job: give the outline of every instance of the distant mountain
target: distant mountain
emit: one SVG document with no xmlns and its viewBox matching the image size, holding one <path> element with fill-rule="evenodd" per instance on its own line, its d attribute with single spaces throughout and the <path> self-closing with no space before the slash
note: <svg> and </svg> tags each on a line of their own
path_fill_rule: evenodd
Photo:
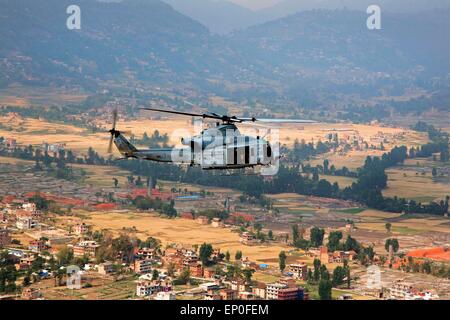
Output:
<svg viewBox="0 0 450 320">
<path fill-rule="evenodd" d="M 226 34 L 236 30 L 243 29 L 248 27 L 265 21 L 262 17 L 252 10 L 245 8 L 231 2 L 223 0 L 162 0 L 169 4 L 176 10 L 183 14 L 192 18 L 208 27 L 211 32 L 218 34 Z"/>
<path fill-rule="evenodd" d="M 340 9 L 356 10 L 365 12 L 368 6 L 374 4 L 379 5 L 382 11 L 400 13 L 415 13 L 423 11 L 427 11 L 435 9 L 450 8 L 450 0 L 379 0 L 375 1 L 371 0 L 285 0 L 271 7 L 263 9 L 257 11 L 261 18 L 267 20 L 277 19 L 298 12 L 319 9 L 333 10 Z"/>
<path fill-rule="evenodd" d="M 402 14 L 386 13 L 383 17 L 383 30 L 371 31 L 366 28 L 366 12 L 344 10 L 314 10 L 299 13 L 247 29 L 234 35 L 232 39 L 240 46 L 243 53 L 242 61 L 246 61 L 252 69 L 273 74 L 269 77 L 281 79 L 288 86 L 286 91 L 293 99 L 307 92 L 311 95 L 314 91 L 317 96 L 323 96 L 331 92 L 337 94 L 348 94 L 357 93 L 362 96 L 372 96 L 386 93 L 396 95 L 402 95 L 405 88 L 426 84 L 434 75 L 446 80 L 450 72 L 450 35 L 443 30 L 450 30 L 450 10 L 442 11 L 435 11 L 413 14 Z"/>
<path fill-rule="evenodd" d="M 74 2 L 70 0 L 46 0 L 42 1 L 28 0 L 0 0 L 1 11 L 0 16 L 0 67 L 2 71 L 0 82 L 37 82 L 75 80 L 81 83 L 88 80 L 123 75 L 127 71 L 127 76 L 143 80 L 174 81 L 182 81 L 193 74 L 202 76 L 208 70 L 215 71 L 230 70 L 229 65 L 222 65 L 217 60 L 213 50 L 208 45 L 213 42 L 206 27 L 186 16 L 179 13 L 167 4 L 157 0 L 126 0 L 116 3 L 108 3 L 91 0 L 78 0 L 77 4 L 81 9 L 81 30 L 67 30 L 66 25 L 66 8 Z"/>
<path fill-rule="evenodd" d="M 302 12 L 222 36 L 211 34 L 204 25 L 180 13 L 164 2 L 157 0 L 126 0 L 119 2 L 101 2 L 93 0 L 78 0 L 82 17 L 81 30 L 67 30 L 66 25 L 66 8 L 73 0 L 0 0 L 0 87 L 16 82 L 29 85 L 54 86 L 81 86 L 91 91 L 98 86 L 119 86 L 126 83 L 133 87 L 140 82 L 160 87 L 181 88 L 208 94 L 215 94 L 242 101 L 259 99 L 271 104 L 276 100 L 301 104 L 334 104 L 336 100 L 347 101 L 342 97 L 365 98 L 404 94 L 406 90 L 418 88 L 429 90 L 448 88 L 450 81 L 450 25 L 450 10 L 431 11 L 418 14 L 384 13 L 381 30 L 371 31 L 366 28 L 367 14 L 362 11 L 340 10 L 316 10 Z"/>
</svg>

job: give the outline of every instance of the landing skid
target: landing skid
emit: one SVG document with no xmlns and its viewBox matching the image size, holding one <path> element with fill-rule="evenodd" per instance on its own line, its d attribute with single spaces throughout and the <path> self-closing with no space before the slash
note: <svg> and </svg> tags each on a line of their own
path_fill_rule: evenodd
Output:
<svg viewBox="0 0 450 320">
<path fill-rule="evenodd" d="M 254 176 L 259 175 L 259 171 L 254 168 L 246 168 L 244 169 L 228 169 L 221 171 L 216 175 L 223 176 Z"/>
</svg>

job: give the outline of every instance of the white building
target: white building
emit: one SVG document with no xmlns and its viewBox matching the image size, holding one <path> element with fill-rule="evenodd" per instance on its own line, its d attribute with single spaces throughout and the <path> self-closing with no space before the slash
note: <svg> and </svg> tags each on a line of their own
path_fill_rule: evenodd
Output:
<svg viewBox="0 0 450 320">
<path fill-rule="evenodd" d="M 267 299 L 271 300 L 275 300 L 278 299 L 278 294 L 281 289 L 289 288 L 288 287 L 288 285 L 279 283 L 270 283 L 272 284 L 267 284 L 266 291 L 266 295 Z"/>
<path fill-rule="evenodd" d="M 18 217 L 16 222 L 16 226 L 18 229 L 25 230 L 36 228 L 38 226 L 38 222 L 34 220 L 30 217 Z"/>
</svg>

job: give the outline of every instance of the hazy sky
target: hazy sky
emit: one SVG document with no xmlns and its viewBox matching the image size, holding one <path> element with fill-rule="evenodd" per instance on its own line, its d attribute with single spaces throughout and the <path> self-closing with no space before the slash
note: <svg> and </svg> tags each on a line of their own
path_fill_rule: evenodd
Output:
<svg viewBox="0 0 450 320">
<path fill-rule="evenodd" d="M 249 8 L 254 9 L 260 9 L 262 8 L 271 6 L 277 3 L 283 1 L 281 0 L 228 0 L 230 1 Z"/>
</svg>

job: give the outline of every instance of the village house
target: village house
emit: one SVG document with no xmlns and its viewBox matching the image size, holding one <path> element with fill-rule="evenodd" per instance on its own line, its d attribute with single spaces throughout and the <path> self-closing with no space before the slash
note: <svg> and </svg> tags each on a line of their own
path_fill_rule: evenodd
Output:
<svg viewBox="0 0 450 320">
<path fill-rule="evenodd" d="M 147 297 L 160 291 L 160 288 L 159 283 L 157 283 L 150 281 L 139 281 L 137 282 L 136 291 L 136 295 L 140 297 Z"/>
<path fill-rule="evenodd" d="M 46 246 L 45 241 L 41 240 L 31 240 L 29 244 L 29 250 L 36 253 L 40 253 L 46 250 L 47 248 L 47 244 Z"/>
<path fill-rule="evenodd" d="M 175 265 L 177 269 L 181 269 L 183 265 L 183 261 L 184 257 L 181 251 L 181 250 L 174 248 L 167 248 L 164 253 L 164 255 L 162 259 L 164 265 L 174 264 Z"/>
<path fill-rule="evenodd" d="M 213 218 L 212 221 L 212 227 L 218 228 L 219 227 L 223 227 L 224 225 L 223 221 L 219 218 Z"/>
<path fill-rule="evenodd" d="M 197 265 L 199 261 L 199 259 L 197 255 L 194 251 L 190 250 L 186 250 L 183 255 L 183 266 L 188 267 Z"/>
<path fill-rule="evenodd" d="M 150 273 L 152 269 L 153 261 L 152 259 L 142 259 L 138 260 L 135 260 L 132 265 L 132 269 L 135 273 L 139 273 L 141 274 L 146 273 Z"/>
<path fill-rule="evenodd" d="M 391 299 L 402 300 L 434 300 L 440 298 L 434 294 L 429 291 L 422 291 L 414 286 L 412 283 L 404 282 L 400 280 L 395 280 L 388 289 L 388 294 Z"/>
<path fill-rule="evenodd" d="M 288 265 L 288 270 L 293 273 L 293 274 L 296 279 L 305 280 L 307 279 L 307 273 L 308 269 L 306 264 L 304 263 L 300 263 L 298 264 L 292 264 Z"/>
<path fill-rule="evenodd" d="M 236 300 L 238 296 L 238 292 L 232 289 L 221 289 L 219 292 L 219 294 L 223 301 L 224 300 Z"/>
<path fill-rule="evenodd" d="M 296 283 L 295 279 L 294 279 L 290 277 L 281 277 L 278 281 L 278 283 L 285 285 L 289 288 L 291 288 L 296 287 Z"/>
<path fill-rule="evenodd" d="M 154 281 L 140 280 L 137 282 L 136 289 L 136 295 L 140 297 L 147 297 L 159 292 L 171 292 L 172 290 L 172 284 L 170 281 L 152 280 Z"/>
<path fill-rule="evenodd" d="M 278 298 L 278 294 L 281 289 L 285 289 L 289 287 L 285 284 L 277 283 L 271 283 L 266 285 L 266 298 L 269 300 L 277 300 Z"/>
<path fill-rule="evenodd" d="M 156 260 L 158 257 L 156 250 L 153 248 L 140 248 L 135 250 L 135 258 L 138 259 L 149 259 Z"/>
<path fill-rule="evenodd" d="M 202 225 L 205 225 L 209 224 L 209 218 L 205 216 L 200 216 L 196 218 L 196 222 Z"/>
<path fill-rule="evenodd" d="M 303 300 L 303 292 L 304 292 L 303 288 L 295 287 L 291 287 L 287 288 L 284 288 L 279 290 L 277 299 L 280 300 Z"/>
<path fill-rule="evenodd" d="M 215 274 L 215 270 L 211 268 L 205 268 L 203 272 L 203 277 L 206 278 L 212 278 L 210 279 L 214 278 Z"/>
<path fill-rule="evenodd" d="M 342 263 L 345 261 L 343 260 L 351 261 L 355 259 L 357 255 L 356 251 L 350 250 L 352 251 L 340 251 L 328 252 L 328 248 L 324 246 L 319 249 L 321 250 L 320 251 L 319 256 L 321 263 Z"/>
<path fill-rule="evenodd" d="M 105 262 L 98 265 L 98 273 L 104 275 L 108 275 L 114 273 L 114 265 L 110 262 Z"/>
<path fill-rule="evenodd" d="M 255 238 L 254 237 L 251 233 L 247 232 L 243 232 L 240 237 L 240 242 L 244 244 L 248 245 L 254 242 Z"/>
<path fill-rule="evenodd" d="M 78 235 L 83 235 L 89 232 L 89 226 L 84 223 L 80 223 L 80 224 L 75 225 L 74 230 L 74 232 Z"/>
<path fill-rule="evenodd" d="M 36 258 L 34 254 L 24 254 L 20 259 L 18 264 L 15 265 L 16 269 L 16 270 L 21 271 L 30 269 L 32 265 Z"/>
<path fill-rule="evenodd" d="M 258 269 L 258 264 L 252 261 L 247 257 L 241 259 L 241 264 L 242 268 L 248 269 L 252 269 L 254 270 Z"/>
<path fill-rule="evenodd" d="M 250 289 L 249 285 L 244 279 L 236 278 L 238 279 L 233 279 L 231 282 L 231 289 L 236 291 L 238 292 L 242 292 L 249 291 Z"/>
<path fill-rule="evenodd" d="M 207 293 L 206 293 L 204 297 L 204 300 L 214 301 L 221 300 L 222 300 L 222 299 L 221 295 L 212 291 Z"/>
<path fill-rule="evenodd" d="M 208 292 L 215 291 L 219 290 L 220 289 L 220 285 L 215 282 L 209 282 L 207 283 L 203 283 L 199 285 L 199 289 L 200 288 Z"/>
<path fill-rule="evenodd" d="M 257 300 L 257 297 L 251 292 L 247 292 L 243 291 L 245 292 L 239 292 L 238 296 L 240 300 Z"/>
<path fill-rule="evenodd" d="M 200 263 L 196 263 L 192 265 L 189 265 L 189 269 L 191 276 L 196 277 L 203 277 L 203 268 L 201 264 Z"/>
<path fill-rule="evenodd" d="M 73 250 L 74 256 L 80 257 L 86 255 L 91 257 L 95 257 L 98 249 L 100 246 L 94 241 L 82 241 L 77 244 L 73 246 Z"/>
<path fill-rule="evenodd" d="M 26 230 L 33 229 L 38 227 L 38 222 L 34 220 L 33 220 L 31 216 L 20 216 L 16 218 L 16 227 L 21 230 Z"/>
<path fill-rule="evenodd" d="M 34 288 L 27 287 L 23 289 L 21 297 L 24 300 L 34 300 L 40 298 L 41 294 L 39 290 L 35 288 Z"/>
<path fill-rule="evenodd" d="M 11 237 L 10 237 L 8 229 L 4 228 L 3 228 L 1 229 L 0 230 L 0 248 L 2 248 L 11 244 Z"/>
<path fill-rule="evenodd" d="M 252 291 L 255 296 L 259 299 L 265 300 L 266 298 L 266 290 L 267 286 L 265 283 L 261 282 L 257 282 L 255 286 L 253 286 Z"/>
</svg>

